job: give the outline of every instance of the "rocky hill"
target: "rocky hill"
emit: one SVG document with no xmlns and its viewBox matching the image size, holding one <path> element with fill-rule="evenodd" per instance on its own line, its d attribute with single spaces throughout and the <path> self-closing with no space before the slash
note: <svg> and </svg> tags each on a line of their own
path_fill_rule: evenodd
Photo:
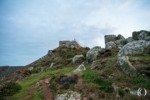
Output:
<svg viewBox="0 0 150 100">
<path fill-rule="evenodd" d="M 17 70 L 13 75 L 11 74 L 11 78 L 6 78 L 1 81 L 0 90 L 0 99 L 13 100 L 21 100 L 19 99 L 28 100 L 149 100 L 150 96 L 150 32 L 143 30 L 141 31 L 133 32 L 131 37 L 125 38 L 121 35 L 105 35 L 105 49 L 98 46 L 92 48 L 84 47 L 80 46 L 77 41 L 59 41 L 59 47 L 53 50 L 49 50 L 47 54 L 41 58 L 26 66 L 21 69 Z"/>
<path fill-rule="evenodd" d="M 0 66 L 0 80 L 3 80 L 5 76 L 9 75 L 13 73 L 17 70 L 21 68 L 22 67 L 24 66 Z"/>
</svg>

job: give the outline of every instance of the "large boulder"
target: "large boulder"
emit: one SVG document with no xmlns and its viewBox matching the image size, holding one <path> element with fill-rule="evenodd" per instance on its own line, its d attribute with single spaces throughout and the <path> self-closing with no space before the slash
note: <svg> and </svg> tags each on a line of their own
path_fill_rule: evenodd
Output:
<svg viewBox="0 0 150 100">
<path fill-rule="evenodd" d="M 136 31 L 132 33 L 132 36 L 134 40 L 145 40 L 150 41 L 150 32 L 148 31 L 142 30 L 140 31 Z"/>
<path fill-rule="evenodd" d="M 130 76 L 135 76 L 136 74 L 136 70 L 134 66 L 133 67 L 129 60 L 129 57 L 127 56 L 122 56 L 118 58 L 118 62 L 120 66 L 124 73 L 128 74 Z"/>
<path fill-rule="evenodd" d="M 114 35 L 105 35 L 105 47 L 106 49 L 119 48 L 123 47 L 126 43 L 126 39 L 121 35 L 119 34 L 118 36 Z"/>
<path fill-rule="evenodd" d="M 86 57 L 88 61 L 88 62 L 92 62 L 92 61 L 96 60 L 96 59 L 98 55 L 98 53 L 103 49 L 99 46 L 95 46 L 97 47 L 94 47 L 87 52 Z"/>
<path fill-rule="evenodd" d="M 141 54 L 145 52 L 146 52 L 147 49 L 149 49 L 148 51 L 150 51 L 150 50 L 149 45 L 150 47 L 150 41 L 138 40 L 139 41 L 134 41 L 127 44 L 122 48 L 121 49 L 118 54 L 118 63 L 123 71 L 127 74 L 131 76 L 135 76 L 137 73 L 136 68 L 130 63 L 128 55 Z"/>
<path fill-rule="evenodd" d="M 73 91 L 69 91 L 63 94 L 57 94 L 56 99 L 57 100 L 81 100 L 81 94 L 77 92 Z"/>
<path fill-rule="evenodd" d="M 126 37 L 126 43 L 128 43 L 134 41 L 132 37 L 128 37 L 127 39 Z"/>
<path fill-rule="evenodd" d="M 114 42 L 117 46 L 119 48 L 123 47 L 126 43 L 126 40 L 124 39 L 120 39 L 118 40 L 117 40 Z"/>
<path fill-rule="evenodd" d="M 119 56 L 125 56 L 129 54 L 129 55 L 132 54 L 139 54 L 144 52 L 145 48 L 146 48 L 150 45 L 150 41 L 138 40 L 140 41 L 134 41 L 127 44 L 123 47 L 122 48 L 119 52 Z"/>
<path fill-rule="evenodd" d="M 117 37 L 117 40 L 121 40 L 119 39 L 124 40 L 125 40 L 125 39 L 120 33 Z"/>
<path fill-rule="evenodd" d="M 107 43 L 111 41 L 116 41 L 116 37 L 117 39 L 116 35 L 105 35 L 105 43 Z"/>
<path fill-rule="evenodd" d="M 49 56 L 53 54 L 53 51 L 51 50 L 49 50 L 48 53 Z"/>
<path fill-rule="evenodd" d="M 139 40 L 143 40 L 150 41 L 150 32 L 146 31 L 141 31 L 138 38 Z"/>
<path fill-rule="evenodd" d="M 134 40 L 138 40 L 138 39 L 140 32 L 136 32 L 136 31 L 132 33 L 132 37 Z"/>
<path fill-rule="evenodd" d="M 79 73 L 85 70 L 86 70 L 86 69 L 83 63 L 80 65 L 79 66 L 79 67 L 72 72 L 76 73 Z"/>
<path fill-rule="evenodd" d="M 75 55 L 72 60 L 73 64 L 79 64 L 83 62 L 84 60 L 84 56 L 82 55 Z"/>
<path fill-rule="evenodd" d="M 111 41 L 112 42 L 107 42 L 105 45 L 105 49 L 108 49 L 117 48 L 117 46 L 115 42 Z"/>
</svg>

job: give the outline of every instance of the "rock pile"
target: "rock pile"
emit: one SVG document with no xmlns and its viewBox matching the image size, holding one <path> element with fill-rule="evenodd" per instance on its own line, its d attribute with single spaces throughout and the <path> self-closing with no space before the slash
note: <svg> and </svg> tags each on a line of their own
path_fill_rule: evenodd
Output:
<svg viewBox="0 0 150 100">
<path fill-rule="evenodd" d="M 128 55 L 141 54 L 147 52 L 145 53 L 150 53 L 150 32 L 148 31 L 142 30 L 140 31 L 136 31 L 132 33 L 132 37 L 129 37 L 125 39 L 122 35 L 117 35 L 119 36 L 113 35 L 105 35 L 105 49 L 111 49 L 109 50 L 116 48 L 114 49 L 119 48 L 120 50 L 118 54 L 118 62 L 122 70 L 126 73 L 132 75 L 130 76 L 136 75 L 136 70 L 134 66 L 133 67 L 131 63 L 130 63 Z"/>
<path fill-rule="evenodd" d="M 143 40 L 150 41 L 150 31 L 140 30 L 142 31 L 136 31 L 132 33 L 132 36 L 133 40 Z"/>
<path fill-rule="evenodd" d="M 87 52 L 86 57 L 86 58 L 88 62 L 92 62 L 92 61 L 96 60 L 97 57 L 99 53 L 102 49 L 100 46 L 95 46 L 97 47 L 94 47 Z"/>
<path fill-rule="evenodd" d="M 148 40 L 148 38 L 150 34 L 150 32 L 146 31 L 141 31 L 137 32 L 134 32 L 132 33 L 133 37 L 128 38 L 125 40 L 129 42 L 121 48 L 118 54 L 118 63 L 123 71 L 127 74 L 132 75 L 130 76 L 135 76 L 137 74 L 136 69 L 134 66 L 133 67 L 131 63 L 130 63 L 128 55 L 140 54 L 147 53 L 145 52 L 150 51 L 150 40 Z"/>
<path fill-rule="evenodd" d="M 114 35 L 105 35 L 105 47 L 106 49 L 119 48 L 123 47 L 126 43 L 126 42 L 125 38 L 121 35 L 119 34 L 118 36 Z"/>
<path fill-rule="evenodd" d="M 81 100 L 81 94 L 75 91 L 69 91 L 63 94 L 59 94 L 56 96 L 56 100 Z"/>
</svg>

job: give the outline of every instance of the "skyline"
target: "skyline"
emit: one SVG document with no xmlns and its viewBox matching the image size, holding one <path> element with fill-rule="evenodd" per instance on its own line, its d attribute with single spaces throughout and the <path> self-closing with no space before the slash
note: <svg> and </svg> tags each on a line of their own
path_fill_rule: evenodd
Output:
<svg viewBox="0 0 150 100">
<path fill-rule="evenodd" d="M 86 46 L 90 47 L 99 46 L 104 47 L 104 35 L 109 34 L 114 34 L 116 35 L 121 34 L 126 38 L 132 35 L 133 30 L 134 31 L 146 30 L 150 31 L 150 1 L 148 0 L 41 0 L 0 0 L 0 41 L 1 39 L 0 48 L 0 66 L 6 65 L 15 66 L 19 66 L 26 65 L 32 62 L 45 55 L 48 51 L 57 47 L 60 40 L 71 40 L 76 39 L 82 46 Z"/>
</svg>

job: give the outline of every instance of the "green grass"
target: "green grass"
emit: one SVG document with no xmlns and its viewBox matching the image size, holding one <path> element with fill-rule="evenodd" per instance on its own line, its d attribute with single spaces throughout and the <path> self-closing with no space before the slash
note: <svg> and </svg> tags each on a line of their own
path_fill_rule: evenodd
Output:
<svg viewBox="0 0 150 100">
<path fill-rule="evenodd" d="M 44 95 L 42 89 L 37 89 L 34 94 L 32 100 L 43 100 L 44 99 Z"/>
<path fill-rule="evenodd" d="M 60 74 L 67 74 L 71 72 L 72 70 L 73 72 L 73 68 L 71 67 L 67 67 L 62 69 L 52 70 L 50 69 L 45 72 L 37 73 L 39 74 L 34 74 L 27 78 L 19 82 L 19 84 L 20 84 L 22 88 L 19 93 L 16 94 L 9 98 L 9 100 L 19 100 L 23 97 L 27 95 L 28 89 L 30 89 L 30 87 L 40 80 L 45 78 L 48 77 L 49 77 Z"/>
<path fill-rule="evenodd" d="M 137 55 L 130 55 L 129 58 L 132 62 L 132 60 L 145 61 L 150 61 L 150 54 L 141 54 Z"/>
<path fill-rule="evenodd" d="M 104 92 L 111 93 L 112 92 L 111 81 L 101 79 L 97 73 L 95 71 L 91 70 L 87 70 L 83 72 L 83 77 L 85 81 L 86 79 L 87 83 L 93 83 L 98 85 L 101 87 L 99 89 Z"/>
<path fill-rule="evenodd" d="M 150 89 L 150 79 L 144 78 L 144 77 L 140 75 L 136 77 L 134 77 L 131 79 L 131 83 L 141 87 L 143 87 L 147 89 Z"/>
<path fill-rule="evenodd" d="M 73 48 L 61 48 L 59 51 L 60 56 L 64 58 L 65 59 L 73 58 L 75 55 L 83 54 L 85 56 L 87 51 L 89 51 L 85 48 L 81 48 L 79 49 Z"/>
</svg>

